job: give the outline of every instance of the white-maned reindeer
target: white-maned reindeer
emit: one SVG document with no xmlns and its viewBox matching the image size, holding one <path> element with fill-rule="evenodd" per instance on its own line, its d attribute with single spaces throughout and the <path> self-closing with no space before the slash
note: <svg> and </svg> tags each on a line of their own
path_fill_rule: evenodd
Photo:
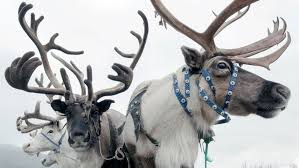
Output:
<svg viewBox="0 0 299 168">
<path fill-rule="evenodd" d="M 53 35 L 47 44 L 43 45 L 38 37 L 37 32 L 39 25 L 43 19 L 43 17 L 36 19 L 34 14 L 31 15 L 31 22 L 29 25 L 25 18 L 26 13 L 33 7 L 31 4 L 22 3 L 19 8 L 19 22 L 23 29 L 34 43 L 38 49 L 41 59 L 34 57 L 34 52 L 28 52 L 22 57 L 17 58 L 12 62 L 11 66 L 6 69 L 5 76 L 8 83 L 14 88 L 29 92 L 50 95 L 62 95 L 65 101 L 59 100 L 55 100 L 51 101 L 51 105 L 54 110 L 66 116 L 67 121 L 68 143 L 77 153 L 77 157 L 80 162 L 80 168 L 101 167 L 128 167 L 121 148 L 124 143 L 123 137 L 117 128 L 119 128 L 125 120 L 125 116 L 114 110 L 109 110 L 110 104 L 114 102 L 113 100 L 105 100 L 99 101 L 102 97 L 107 96 L 115 95 L 126 91 L 131 84 L 133 77 L 133 70 L 142 54 L 145 46 L 148 33 L 148 24 L 145 16 L 140 10 L 138 13 L 143 19 L 145 28 L 143 37 L 134 32 L 130 32 L 138 39 L 140 45 L 137 54 L 125 54 L 116 48 L 116 51 L 121 55 L 128 58 L 133 58 L 133 61 L 129 67 L 115 63 L 111 68 L 117 72 L 117 76 L 109 75 L 109 79 L 119 82 L 117 85 L 111 88 L 94 92 L 92 82 L 92 71 L 91 66 L 87 66 L 87 78 L 85 81 L 83 73 L 71 62 L 70 64 L 53 54 L 52 55 L 66 66 L 69 70 L 73 72 L 79 81 L 81 88 L 81 94 L 74 94 L 71 85 L 69 78 L 64 68 L 60 70 L 64 86 L 59 82 L 52 70 L 48 60 L 47 55 L 50 50 L 58 50 L 67 54 L 82 54 L 83 52 L 75 52 L 67 50 L 54 42 L 58 34 Z M 38 87 L 28 86 L 29 81 L 36 68 L 42 64 L 46 74 L 51 83 L 51 87 Z M 86 86 L 88 89 L 88 94 L 86 91 Z"/>
<path fill-rule="evenodd" d="M 255 114 L 267 118 L 273 117 L 279 112 L 285 109 L 290 96 L 290 90 L 285 86 L 264 79 L 239 67 L 237 63 L 264 67 L 269 68 L 269 65 L 278 59 L 288 47 L 291 41 L 290 35 L 286 30 L 286 23 L 282 18 L 283 24 L 283 28 L 279 29 L 279 19 L 274 24 L 274 28 L 273 33 L 269 31 L 268 36 L 261 40 L 249 45 L 235 49 L 221 49 L 216 46 L 214 40 L 215 36 L 230 24 L 243 16 L 248 10 L 250 5 L 258 0 L 235 0 L 226 8 L 222 11 L 203 33 L 199 33 L 189 27 L 181 22 L 170 13 L 160 0 L 150 0 L 157 11 L 166 22 L 177 30 L 202 46 L 204 50 L 201 53 L 192 48 L 182 47 L 182 51 L 187 65 L 180 68 L 175 72 L 161 79 L 148 81 L 141 84 L 132 95 L 125 127 L 125 143 L 136 164 L 136 167 L 179 168 L 192 168 L 197 157 L 199 141 L 201 139 L 206 139 L 211 137 L 211 126 L 217 123 L 224 123 L 230 120 L 228 113 L 233 115 L 244 116 L 251 114 Z M 273 53 L 261 58 L 249 58 L 249 57 L 267 50 L 285 40 L 286 38 L 286 44 Z M 243 12 L 238 12 L 245 7 L 247 9 Z M 233 14 L 238 14 L 229 20 L 228 20 Z M 225 119 L 217 121 L 219 117 Z"/>
<path fill-rule="evenodd" d="M 23 144 L 23 151 L 28 154 L 33 155 L 38 154 L 42 152 L 50 152 L 46 158 L 42 160 L 42 164 L 48 167 L 56 162 L 60 168 L 70 168 L 79 167 L 79 161 L 76 159 L 77 155 L 74 149 L 70 147 L 67 140 L 68 138 L 66 128 L 64 128 L 64 124 L 59 120 L 59 117 L 55 118 L 48 116 L 42 115 L 40 112 L 40 102 L 37 102 L 33 113 L 25 113 L 24 116 L 18 118 L 17 123 L 17 128 L 20 132 L 25 133 L 36 131 L 38 131 L 34 133 L 30 133 L 32 139 L 27 143 Z M 39 124 L 34 124 L 28 120 L 31 119 L 43 120 L 47 122 Z M 25 121 L 26 125 L 21 124 Z M 38 129 L 42 129 L 39 132 Z"/>
</svg>

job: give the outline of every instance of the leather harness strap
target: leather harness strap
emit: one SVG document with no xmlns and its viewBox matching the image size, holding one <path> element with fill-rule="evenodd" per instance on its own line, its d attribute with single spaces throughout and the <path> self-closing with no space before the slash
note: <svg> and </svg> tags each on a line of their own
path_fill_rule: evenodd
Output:
<svg viewBox="0 0 299 168">
<path fill-rule="evenodd" d="M 144 134 L 150 141 L 152 143 L 156 146 L 159 146 L 159 142 L 155 139 L 149 134 L 146 131 L 143 126 L 141 116 L 141 101 L 142 97 L 146 92 L 147 90 L 145 89 L 137 95 L 130 103 L 128 109 L 128 114 L 130 113 L 133 119 L 134 124 L 135 128 L 135 132 L 136 140 L 137 142 L 140 134 L 140 133 Z"/>
</svg>

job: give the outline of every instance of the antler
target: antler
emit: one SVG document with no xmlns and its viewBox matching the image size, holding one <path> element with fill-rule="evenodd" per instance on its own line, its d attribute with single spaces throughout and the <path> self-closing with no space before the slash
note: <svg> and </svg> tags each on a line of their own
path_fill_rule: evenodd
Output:
<svg viewBox="0 0 299 168">
<path fill-rule="evenodd" d="M 210 58 L 218 55 L 227 56 L 231 59 L 240 63 L 245 64 L 261 66 L 268 68 L 270 64 L 279 58 L 288 47 L 291 41 L 290 35 L 286 30 L 286 23 L 283 18 L 280 19 L 284 22 L 283 28 L 279 29 L 279 18 L 274 24 L 274 30 L 271 34 L 268 30 L 269 33 L 267 37 L 263 39 L 249 45 L 240 48 L 234 49 L 223 49 L 217 48 L 215 44 L 214 39 L 221 31 L 234 22 L 239 19 L 247 13 L 251 4 L 256 2 L 259 0 L 235 0 L 222 11 L 216 18 L 208 27 L 203 33 L 197 32 L 181 22 L 170 13 L 160 0 L 151 0 L 152 4 L 162 17 L 173 27 L 178 31 L 185 35 L 202 46 L 205 50 L 207 58 Z M 265 57 L 257 59 L 251 59 L 245 58 L 267 50 L 276 45 L 280 44 L 287 36 L 288 38 L 286 44 L 282 46 L 279 50 Z M 238 12 L 237 16 L 227 21 L 234 13 Z M 239 12 L 245 7 L 247 7 L 244 12 Z M 262 60 L 262 63 L 258 62 Z"/>
<path fill-rule="evenodd" d="M 42 72 L 39 79 L 37 78 L 35 78 L 35 81 L 37 85 L 41 88 L 45 87 L 44 86 L 44 76 Z M 54 95 L 45 95 L 48 97 L 49 101 L 48 103 L 51 103 L 53 100 Z M 49 88 L 53 85 L 52 84 L 50 81 L 49 84 L 48 83 L 47 88 Z M 54 75 L 56 75 L 55 73 Z"/>
<path fill-rule="evenodd" d="M 138 11 L 138 13 L 141 17 L 143 21 L 144 25 L 144 33 L 142 38 L 137 32 L 131 31 L 131 34 L 138 40 L 139 44 L 139 48 L 136 54 L 128 54 L 124 53 L 121 51 L 116 47 L 114 48 L 117 53 L 122 56 L 126 58 L 133 58 L 133 62 L 131 64 L 129 69 L 128 67 L 115 63 L 111 68 L 117 72 L 117 76 L 109 75 L 108 78 L 115 81 L 121 82 L 117 85 L 111 88 L 102 90 L 95 93 L 94 94 L 97 100 L 102 97 L 104 96 L 108 96 L 117 94 L 123 92 L 128 89 L 131 84 L 133 77 L 133 72 L 132 72 L 136 66 L 144 50 L 148 35 L 149 30 L 148 21 L 145 15 L 142 11 Z"/>
<path fill-rule="evenodd" d="M 214 38 L 220 33 L 228 26 L 241 18 L 249 11 L 250 7 L 250 4 L 249 7 L 248 5 L 244 11 L 238 11 L 237 15 L 231 19 L 223 23 L 223 24 L 217 31 L 214 35 Z M 217 17 L 218 15 L 213 11 L 212 11 L 215 16 Z"/>
<path fill-rule="evenodd" d="M 5 73 L 5 77 L 10 86 L 17 89 L 23 90 L 28 92 L 39 93 L 57 95 L 64 95 L 66 89 L 62 88 L 58 88 L 54 89 L 48 88 L 34 87 L 28 86 L 28 85 L 30 78 L 37 67 L 41 65 L 43 63 L 36 57 L 32 57 L 34 56 L 34 52 L 28 52 L 22 57 L 17 58 L 12 62 L 11 66 L 6 69 Z"/>
<path fill-rule="evenodd" d="M 133 61 L 130 66 L 130 67 L 133 71 L 140 58 L 144 50 L 148 35 L 149 31 L 148 21 L 145 15 L 142 11 L 138 11 L 138 13 L 141 17 L 143 19 L 144 25 L 144 33 L 142 38 L 138 33 L 137 33 L 133 31 L 129 32 L 135 37 L 136 37 L 139 43 L 139 48 L 137 53 L 135 54 L 126 54 L 121 51 L 116 47 L 114 48 L 117 53 L 122 56 L 126 58 L 134 58 Z"/>
<path fill-rule="evenodd" d="M 70 61 L 70 63 L 67 62 L 57 55 L 55 53 L 51 52 L 51 55 L 56 59 L 59 61 L 65 66 L 72 72 L 73 72 L 77 79 L 78 79 L 81 89 L 81 95 L 86 95 L 86 89 L 84 83 L 84 75 L 80 70 L 75 64 L 74 62 Z"/>
<path fill-rule="evenodd" d="M 106 96 L 115 95 L 119 93 L 123 92 L 129 88 L 133 79 L 133 73 L 132 69 L 123 65 L 115 63 L 114 65 L 113 63 L 112 69 L 117 72 L 117 76 L 112 75 L 108 75 L 108 78 L 112 80 L 120 82 L 119 84 L 111 88 L 107 89 L 101 90 L 95 93 L 94 94 L 96 100 L 100 99 L 102 97 Z M 90 94 L 90 91 L 89 92 Z"/>
<path fill-rule="evenodd" d="M 63 85 L 59 83 L 56 77 L 52 71 L 48 61 L 47 54 L 50 50 L 54 49 L 58 50 L 67 54 L 83 54 L 83 51 L 76 52 L 68 50 L 55 43 L 55 39 L 59 36 L 57 33 L 52 36 L 49 42 L 45 46 L 41 43 L 37 35 L 38 27 L 44 18 L 43 16 L 39 17 L 36 21 L 34 12 L 31 15 L 31 22 L 30 27 L 27 23 L 25 17 L 26 13 L 33 7 L 31 4 L 27 4 L 23 2 L 20 6 L 18 11 L 20 24 L 26 33 L 34 43 L 38 49 L 41 57 L 42 62 L 36 57 L 32 57 L 36 54 L 33 52 L 27 52 L 23 57 L 15 59 L 12 63 L 11 66 L 6 69 L 5 74 L 6 79 L 9 84 L 14 88 L 23 90 L 29 92 L 57 95 L 64 95 L 65 91 Z M 55 89 L 40 87 L 32 87 L 28 86 L 29 81 L 33 73 L 37 67 L 41 65 L 42 63 L 45 71 L 45 72 L 51 83 L 55 88 Z"/>
<path fill-rule="evenodd" d="M 287 25 L 286 21 L 282 18 L 281 19 L 283 22 L 283 26 L 280 30 L 279 28 L 280 24 L 279 25 L 279 20 L 277 17 L 277 22 L 273 21 L 274 25 L 274 29 L 272 33 L 271 33 L 268 28 L 268 36 L 256 42 L 246 46 L 240 48 L 234 49 L 219 49 L 219 52 L 226 56 L 237 56 L 254 52 L 266 50 L 282 42 L 287 36 L 288 32 L 286 31 L 287 27 Z"/>
<path fill-rule="evenodd" d="M 263 67 L 269 70 L 270 70 L 269 66 L 274 62 L 283 54 L 290 44 L 291 42 L 291 37 L 289 33 L 287 33 L 287 40 L 286 44 L 285 44 L 280 48 L 271 54 L 268 55 L 264 57 L 258 58 L 245 58 L 248 57 L 243 55 L 243 58 L 242 56 L 228 57 L 232 60 L 237 62 L 241 64 L 254 65 Z"/>
<path fill-rule="evenodd" d="M 53 124 L 55 122 L 57 122 L 57 119 L 53 118 L 49 116 L 42 115 L 40 112 L 40 102 L 39 100 L 36 104 L 34 112 L 32 113 L 25 112 L 23 117 L 18 117 L 17 121 L 16 122 L 17 130 L 23 133 L 27 133 L 32 131 L 35 130 L 42 128 L 45 126 Z M 46 121 L 49 121 L 41 124 L 34 124 L 29 121 L 29 119 L 38 119 Z M 23 121 L 25 121 L 26 125 L 22 125 Z"/>
<path fill-rule="evenodd" d="M 34 43 L 38 49 L 38 50 L 40 54 L 45 72 L 52 84 L 55 88 L 63 88 L 63 86 L 59 83 L 57 79 L 53 73 L 48 61 L 47 54 L 49 51 L 53 49 L 58 50 L 67 54 L 77 55 L 79 54 L 83 54 L 83 51 L 73 52 L 75 51 L 70 51 L 55 43 L 55 41 L 59 34 L 57 33 L 52 36 L 47 44 L 43 45 L 39 39 L 37 35 L 37 33 L 38 27 L 44 18 L 43 16 L 39 17 L 36 21 L 34 13 L 31 14 L 31 21 L 30 28 L 28 25 L 25 18 L 26 13 L 33 7 L 33 5 L 23 2 L 20 6 L 18 11 L 20 24 L 26 33 Z"/>
</svg>

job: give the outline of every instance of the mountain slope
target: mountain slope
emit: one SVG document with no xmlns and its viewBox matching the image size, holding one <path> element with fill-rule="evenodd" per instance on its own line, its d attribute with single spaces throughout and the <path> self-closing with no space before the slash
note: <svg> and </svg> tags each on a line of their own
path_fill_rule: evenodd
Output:
<svg viewBox="0 0 299 168">
<path fill-rule="evenodd" d="M 35 156 L 30 156 L 23 152 L 21 148 L 19 147 L 14 146 L 10 145 L 0 145 L 0 168 L 43 168 L 42 163 L 41 165 L 40 159 Z M 54 166 L 50 167 L 53 168 L 54 168 Z"/>
</svg>

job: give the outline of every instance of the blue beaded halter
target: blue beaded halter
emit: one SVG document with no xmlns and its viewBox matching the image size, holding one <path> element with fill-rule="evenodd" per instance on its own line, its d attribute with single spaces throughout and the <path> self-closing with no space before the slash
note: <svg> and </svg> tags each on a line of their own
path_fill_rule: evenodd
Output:
<svg viewBox="0 0 299 168">
<path fill-rule="evenodd" d="M 224 99 L 224 105 L 222 106 L 217 105 L 208 95 L 206 91 L 200 86 L 199 80 L 196 81 L 196 84 L 199 90 L 199 96 L 205 101 L 207 105 L 211 108 L 218 114 L 224 118 L 218 121 L 214 124 L 221 124 L 228 123 L 231 119 L 228 114 L 226 110 L 228 109 L 234 89 L 236 85 L 238 74 L 238 65 L 234 62 L 229 85 L 227 91 L 227 93 Z M 174 73 L 173 78 L 173 89 L 176 96 L 181 106 L 187 114 L 191 117 L 192 117 L 192 112 L 188 107 L 188 99 L 186 99 L 190 97 L 190 88 L 191 90 L 190 83 L 190 69 L 186 68 L 183 68 L 185 89 L 184 96 L 181 92 L 179 88 L 177 76 Z M 202 69 L 202 70 L 198 72 L 203 76 L 214 96 L 216 95 L 216 90 L 214 85 L 212 81 L 212 77 L 207 69 Z M 213 141 L 213 137 L 207 137 L 203 139 L 206 145 L 204 150 L 205 158 L 205 168 L 207 168 L 207 163 L 212 161 L 208 158 L 208 146 L 211 141 Z"/>
<path fill-rule="evenodd" d="M 224 118 L 224 119 L 217 121 L 216 124 L 221 124 L 229 122 L 231 119 L 226 111 L 230 103 L 231 99 L 236 83 L 238 75 L 238 65 L 234 62 L 232 72 L 229 84 L 225 98 L 224 105 L 222 106 L 217 105 L 208 95 L 206 91 L 200 86 L 199 80 L 196 81 L 196 84 L 199 90 L 199 95 L 207 104 L 210 107 L 218 114 Z M 173 86 L 174 92 L 177 98 L 177 99 L 184 110 L 189 116 L 192 116 L 192 112 L 188 107 L 188 99 L 186 99 L 190 97 L 190 69 L 188 68 L 184 68 L 183 71 L 184 75 L 184 79 L 185 89 L 184 94 L 182 94 L 179 88 L 177 76 L 174 73 L 173 78 Z M 208 85 L 209 85 L 210 89 L 214 95 L 215 97 L 216 91 L 215 87 L 212 81 L 212 77 L 207 69 L 202 69 L 202 70 L 198 72 L 203 76 Z"/>
</svg>

